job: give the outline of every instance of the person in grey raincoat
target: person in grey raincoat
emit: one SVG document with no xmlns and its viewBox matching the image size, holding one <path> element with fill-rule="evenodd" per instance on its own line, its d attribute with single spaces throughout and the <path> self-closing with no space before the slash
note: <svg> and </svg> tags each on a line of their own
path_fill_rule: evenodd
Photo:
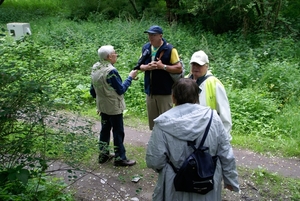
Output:
<svg viewBox="0 0 300 201">
<path fill-rule="evenodd" d="M 175 107 L 162 114 L 154 120 L 155 124 L 150 138 L 148 144 L 146 154 L 146 161 L 147 167 L 154 169 L 159 175 L 153 195 L 153 201 L 221 201 L 221 194 L 222 178 L 224 182 L 224 187 L 232 191 L 239 192 L 238 176 L 235 159 L 228 135 L 220 118 L 217 114 L 215 110 L 211 124 L 204 146 L 209 147 L 209 151 L 212 156 L 218 155 L 217 167 L 214 176 L 214 189 L 205 195 L 194 193 L 176 191 L 173 184 L 173 180 L 175 176 L 175 172 L 168 162 L 168 158 L 178 170 L 185 160 L 193 151 L 191 147 L 187 145 L 187 141 L 192 141 L 196 140 L 196 147 L 198 147 L 210 118 L 211 108 L 199 105 L 199 88 L 196 82 L 191 79 L 186 78 L 182 78 L 172 86 L 172 96 Z"/>
</svg>

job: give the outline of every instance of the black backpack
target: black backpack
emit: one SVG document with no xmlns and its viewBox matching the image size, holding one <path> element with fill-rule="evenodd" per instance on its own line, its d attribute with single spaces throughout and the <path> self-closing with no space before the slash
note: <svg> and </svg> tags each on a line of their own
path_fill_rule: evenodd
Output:
<svg viewBox="0 0 300 201">
<path fill-rule="evenodd" d="M 205 194 L 212 190 L 213 190 L 214 182 L 213 178 L 216 166 L 217 156 L 212 156 L 207 152 L 209 149 L 208 147 L 204 147 L 203 145 L 209 130 L 211 123 L 213 115 L 213 110 L 211 110 L 211 116 L 208 124 L 205 130 L 205 133 L 197 150 L 195 146 L 195 141 L 188 141 L 188 146 L 190 146 L 195 150 L 192 154 L 188 156 L 178 171 L 170 160 L 169 162 L 176 174 L 174 181 L 175 190 L 178 191 L 190 192 L 194 193 Z"/>
</svg>

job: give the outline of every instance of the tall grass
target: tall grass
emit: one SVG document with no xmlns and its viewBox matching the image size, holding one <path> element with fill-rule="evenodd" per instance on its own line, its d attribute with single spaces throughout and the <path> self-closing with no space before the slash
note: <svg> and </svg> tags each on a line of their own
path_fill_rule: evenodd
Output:
<svg viewBox="0 0 300 201">
<path fill-rule="evenodd" d="M 54 12 L 56 13 L 61 10 L 62 6 L 64 5 L 63 2 L 64 1 L 54 0 L 5 0 L 3 4 L 2 3 L 2 7 L 5 7 L 18 9 L 18 11 L 14 13 L 16 13 L 20 11 L 25 12 L 27 11 L 28 12 L 36 11 L 37 13 L 42 12 L 49 14 Z"/>
<path fill-rule="evenodd" d="M 29 13 L 17 13 L 9 6 L 19 4 L 25 6 L 25 2 L 31 2 L 36 5 L 45 4 L 52 8 L 59 7 L 59 1 L 7 1 L 0 8 L 0 26 L 5 29 L 8 22 L 22 19 L 30 23 L 33 35 L 31 37 L 35 43 L 45 48 L 43 53 L 49 60 L 53 62 L 53 66 L 58 66 L 62 69 L 69 69 L 65 77 L 60 78 L 59 82 L 64 83 L 53 97 L 59 105 L 65 108 L 81 110 L 88 110 L 95 107 L 94 100 L 89 96 L 90 74 L 90 68 L 98 59 L 96 51 L 99 46 L 107 44 L 113 45 L 119 54 L 118 62 L 115 64 L 124 80 L 130 71 L 136 63 L 141 53 L 141 46 L 148 41 L 147 35 L 142 32 L 155 23 L 163 26 L 165 39 L 174 45 L 183 59 L 186 67 L 186 72 L 189 72 L 189 60 L 193 52 L 201 49 L 208 53 L 210 64 L 210 69 L 224 84 L 227 91 L 231 106 L 233 121 L 233 143 L 237 146 L 253 149 L 261 152 L 270 151 L 278 155 L 293 156 L 300 156 L 299 116 L 296 112 L 299 108 L 299 63 L 300 57 L 299 52 L 299 41 L 289 36 L 282 38 L 271 33 L 252 35 L 246 38 L 238 34 L 227 34 L 217 35 L 207 32 L 192 32 L 189 26 L 175 23 L 169 24 L 159 19 L 153 20 L 136 20 L 128 16 L 109 20 L 102 13 L 90 13 L 85 20 L 72 20 L 63 15 L 51 16 L 46 16 L 29 15 Z M 125 115 L 142 119 L 146 119 L 145 96 L 143 90 L 143 73 L 139 72 L 139 81 L 134 81 L 125 96 L 127 108 Z M 7 13 L 10 13 L 10 18 L 7 18 Z M 260 144 L 256 143 L 259 138 Z"/>
</svg>

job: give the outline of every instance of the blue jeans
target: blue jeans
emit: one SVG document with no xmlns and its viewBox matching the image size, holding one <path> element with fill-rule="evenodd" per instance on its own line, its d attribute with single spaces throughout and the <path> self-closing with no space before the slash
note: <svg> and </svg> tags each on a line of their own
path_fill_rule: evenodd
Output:
<svg viewBox="0 0 300 201">
<path fill-rule="evenodd" d="M 101 128 L 99 142 L 99 147 L 100 151 L 105 150 L 107 150 L 107 148 L 110 142 L 110 132 L 112 128 L 113 136 L 113 140 L 115 156 L 115 159 L 119 160 L 119 159 L 123 160 L 127 160 L 126 156 L 126 152 L 123 142 L 124 144 L 124 138 L 125 136 L 123 122 L 123 114 L 114 115 L 110 115 L 103 113 L 100 114 L 101 118 Z"/>
</svg>

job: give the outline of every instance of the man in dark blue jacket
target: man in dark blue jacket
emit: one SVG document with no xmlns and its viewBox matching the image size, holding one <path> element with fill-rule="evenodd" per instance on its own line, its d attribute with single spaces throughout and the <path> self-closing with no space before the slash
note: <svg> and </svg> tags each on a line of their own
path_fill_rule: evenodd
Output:
<svg viewBox="0 0 300 201">
<path fill-rule="evenodd" d="M 147 31 L 144 31 L 144 33 L 148 33 L 149 42 L 143 46 L 142 51 L 143 53 L 147 48 L 151 54 L 140 67 L 140 70 L 145 72 L 144 79 L 144 89 L 147 97 L 146 99 L 148 115 L 149 127 L 151 131 L 154 125 L 153 120 L 161 114 L 173 107 L 171 92 L 172 86 L 174 82 L 171 77 L 169 73 L 182 73 L 182 68 L 177 50 L 163 38 L 163 29 L 159 26 L 155 25 L 150 27 Z"/>
</svg>

